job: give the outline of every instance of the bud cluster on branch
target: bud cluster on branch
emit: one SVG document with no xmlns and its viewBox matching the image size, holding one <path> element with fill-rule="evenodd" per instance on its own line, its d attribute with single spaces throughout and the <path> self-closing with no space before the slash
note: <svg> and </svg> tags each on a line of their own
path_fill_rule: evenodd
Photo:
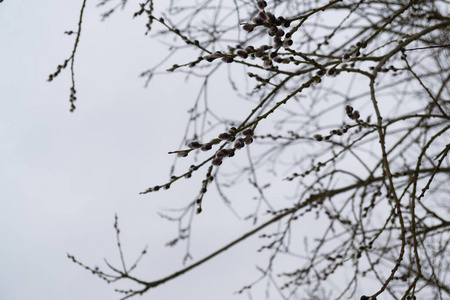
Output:
<svg viewBox="0 0 450 300">
<path fill-rule="evenodd" d="M 138 295 L 189 272 L 253 236 L 260 235 L 258 251 L 267 254 L 267 263 L 258 269 L 262 275 L 256 280 L 251 277 L 238 293 L 251 292 L 264 281 L 267 291 L 278 293 L 280 299 L 331 299 L 358 298 L 362 300 L 391 299 L 447 299 L 450 295 L 450 283 L 447 275 L 450 255 L 449 234 L 450 118 L 450 80 L 448 3 L 442 0 L 370 1 L 363 0 L 287 1 L 270 0 L 234 1 L 207 0 L 195 5 L 185 2 L 169 1 L 167 12 L 158 17 L 151 0 L 143 2 L 134 16 L 146 18 L 146 34 L 151 30 L 168 45 L 168 55 L 161 63 L 142 72 L 148 83 L 163 68 L 167 71 L 186 75 L 186 79 L 201 83 L 199 93 L 190 110 L 180 150 L 168 152 L 177 156 L 166 182 L 146 189 L 143 194 L 171 188 L 180 179 L 191 179 L 195 172 L 206 172 L 191 198 L 179 200 L 184 208 L 160 216 L 178 225 L 178 235 L 167 243 L 171 247 L 183 241 L 187 246 L 184 262 L 190 259 L 190 236 L 193 219 L 198 217 L 206 198 L 211 205 L 221 200 L 237 216 L 235 205 L 246 215 L 243 220 L 254 220 L 248 231 L 205 257 L 159 280 L 151 281 L 130 276 L 131 270 L 117 268 L 107 263 L 112 274 L 88 267 L 69 256 L 76 263 L 108 282 L 127 281 L 139 287 L 129 290 L 120 290 L 125 299 Z M 73 64 L 81 29 L 82 10 L 73 54 L 49 78 L 50 82 L 71 62 L 73 80 Z M 223 95 L 228 83 L 218 74 L 227 75 L 230 90 L 235 96 Z M 247 183 L 248 194 L 232 192 Z M 74 79 L 70 102 L 76 101 Z M 116 8 L 111 8 L 103 17 L 108 17 Z M 121 249 L 116 225 L 117 247 Z"/>
</svg>

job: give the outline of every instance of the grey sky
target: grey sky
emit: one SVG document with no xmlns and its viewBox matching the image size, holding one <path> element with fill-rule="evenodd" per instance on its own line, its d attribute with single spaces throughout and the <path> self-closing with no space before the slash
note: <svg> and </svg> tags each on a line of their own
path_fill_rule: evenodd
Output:
<svg viewBox="0 0 450 300">
<path fill-rule="evenodd" d="M 0 299 L 119 299 L 112 287 L 70 262 L 65 256 L 68 251 L 86 264 L 104 266 L 103 256 L 115 263 L 119 263 L 113 228 L 114 212 L 118 213 L 125 253 L 131 263 L 147 243 L 149 253 L 137 271 L 150 280 L 172 273 L 180 267 L 185 248 L 165 248 L 164 243 L 177 235 L 175 225 L 160 219 L 155 213 L 162 207 L 176 207 L 186 196 L 195 197 L 198 187 L 186 184 L 170 191 L 153 195 L 138 196 L 139 192 L 166 179 L 172 159 L 166 152 L 176 149 L 183 132 L 189 102 L 184 95 L 194 93 L 198 86 L 185 84 L 181 76 L 156 78 L 146 90 L 137 75 L 158 60 L 166 51 L 156 41 L 145 37 L 143 20 L 132 20 L 133 6 L 102 23 L 94 1 L 88 1 L 81 40 L 76 58 L 77 110 L 72 115 L 69 110 L 70 73 L 66 69 L 50 84 L 45 79 L 70 55 L 74 36 L 66 36 L 62 32 L 76 29 L 81 1 L 9 1 L 0 3 L 0 210 L 2 214 L 0 221 Z M 144 299 L 227 299 L 245 283 L 255 278 L 241 272 L 243 261 L 249 271 L 255 269 L 248 259 L 255 249 L 240 246 L 191 274 L 164 285 L 146 295 Z M 196 220 L 193 241 L 193 256 L 197 259 L 232 239 L 245 225 L 232 222 L 232 215 L 219 203 L 211 212 Z"/>
<path fill-rule="evenodd" d="M 7 0 L 0 5 L 0 210 L 3 214 L 0 220 L 0 299 L 16 300 L 27 299 L 120 299 L 114 288 L 67 260 L 67 252 L 88 265 L 104 267 L 103 257 L 117 266 L 120 262 L 113 228 L 114 214 L 118 212 L 124 250 L 129 265 L 148 244 L 148 254 L 135 272 L 148 281 L 169 275 L 182 267 L 185 247 L 168 248 L 163 245 L 177 236 L 176 225 L 158 217 L 157 212 L 164 208 L 180 207 L 196 198 L 203 174 L 182 182 L 168 191 L 145 195 L 137 194 L 149 187 L 166 182 L 173 159 L 167 152 L 178 149 L 188 117 L 187 113 L 202 83 L 194 80 L 187 82 L 178 74 L 155 77 L 147 89 L 138 75 L 159 61 L 166 53 L 166 48 L 145 35 L 145 18 L 132 20 L 132 15 L 137 9 L 137 3 L 133 3 L 104 22 L 99 21 L 102 10 L 95 7 L 98 1 L 88 1 L 83 22 L 83 31 L 76 58 L 77 109 L 73 114 L 69 112 L 70 71 L 65 69 L 51 84 L 45 80 L 71 54 L 74 37 L 62 34 L 67 30 L 76 30 L 82 1 L 20 1 Z M 264 266 L 265 254 L 256 255 L 255 250 L 263 243 L 254 237 L 190 273 L 147 293 L 142 299 L 248 299 L 246 295 L 239 296 L 232 293 L 259 277 L 255 265 Z M 194 219 L 191 253 L 196 261 L 253 227 L 251 222 L 237 222 L 232 214 L 213 193 L 204 201 L 205 212 Z M 226 85 L 216 84 L 210 92 L 220 112 L 238 118 L 252 110 L 247 102 L 248 109 L 235 110 L 239 97 L 228 97 L 234 92 Z M 237 205 L 246 206 L 253 195 L 234 192 Z M 278 188 L 270 195 L 280 206 L 285 198 Z M 313 231 L 305 225 L 307 220 L 295 229 L 309 235 Z M 262 299 L 265 282 L 253 294 L 254 299 Z M 303 243 L 301 239 L 294 238 L 292 243 Z M 192 56 L 176 63 L 188 62 Z M 116 288 L 131 288 L 126 284 Z"/>
</svg>

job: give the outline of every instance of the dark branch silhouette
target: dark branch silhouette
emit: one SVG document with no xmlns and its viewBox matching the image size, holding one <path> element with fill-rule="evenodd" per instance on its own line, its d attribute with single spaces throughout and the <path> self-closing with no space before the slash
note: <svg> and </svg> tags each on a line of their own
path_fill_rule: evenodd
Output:
<svg viewBox="0 0 450 300">
<path fill-rule="evenodd" d="M 203 202 L 221 200 L 242 222 L 251 221 L 253 228 L 210 254 L 160 279 L 150 280 L 130 275 L 138 266 L 145 263 L 146 247 L 130 268 L 122 249 L 117 215 L 114 225 L 121 264 L 118 268 L 105 260 L 107 271 L 86 265 L 72 255 L 67 256 L 74 262 L 110 284 L 122 280 L 139 286 L 134 289 L 116 290 L 124 299 L 143 294 L 199 267 L 231 248 L 258 234 L 263 246 L 254 251 L 269 253 L 266 266 L 257 266 L 261 276 L 244 284 L 238 293 L 249 292 L 265 280 L 281 299 L 349 299 L 374 300 L 385 294 L 391 299 L 448 299 L 450 295 L 449 268 L 450 152 L 450 88 L 449 3 L 445 0 L 416 0 L 292 1 L 205 0 L 194 5 L 189 1 L 169 1 L 161 14 L 156 16 L 153 0 L 140 3 L 132 17 L 147 19 L 144 33 L 163 38 L 169 52 L 161 62 L 141 73 L 147 87 L 153 77 L 173 72 L 185 74 L 188 80 L 201 82 L 198 96 L 192 95 L 193 103 L 180 147 L 168 153 L 175 157 L 168 179 L 143 190 L 141 195 L 176 188 L 180 180 L 189 180 L 195 172 L 205 176 L 197 193 L 183 200 L 182 208 L 159 215 L 178 225 L 178 233 L 166 246 L 186 245 L 185 263 L 191 260 L 190 239 L 193 219 L 209 213 Z M 75 108 L 74 58 L 80 37 L 83 11 L 87 1 L 83 1 L 73 53 L 50 77 L 50 82 L 70 61 L 72 74 L 71 111 Z M 101 0 L 98 6 L 106 9 L 101 18 L 105 20 L 127 4 L 127 0 Z M 234 91 L 236 100 L 223 98 L 213 88 L 219 85 Z M 315 229 L 305 235 L 297 231 L 298 222 Z M 288 268 L 278 262 L 290 256 L 294 263 Z M 233 192 L 247 183 L 248 194 Z M 360 282 L 371 279 L 371 291 Z M 248 200 L 250 211 L 237 204 Z M 221 109 L 225 103 L 234 114 Z"/>
</svg>

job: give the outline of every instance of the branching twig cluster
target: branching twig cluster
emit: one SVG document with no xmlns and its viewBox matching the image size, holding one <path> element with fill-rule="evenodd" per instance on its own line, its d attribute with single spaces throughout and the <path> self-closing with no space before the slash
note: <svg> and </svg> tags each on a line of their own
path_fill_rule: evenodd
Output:
<svg viewBox="0 0 450 300">
<path fill-rule="evenodd" d="M 188 272 L 258 233 L 262 244 L 258 251 L 268 255 L 267 265 L 257 267 L 262 276 L 245 285 L 239 292 L 250 292 L 264 280 L 283 299 L 319 299 L 324 293 L 330 299 L 358 298 L 372 300 L 384 294 L 393 299 L 446 299 L 450 298 L 449 265 L 449 201 L 450 79 L 448 2 L 444 0 L 366 1 L 289 1 L 206 0 L 193 5 L 186 2 L 170 1 L 165 14 L 156 17 L 152 1 L 143 2 L 134 17 L 148 17 L 147 28 L 170 44 L 168 55 L 160 64 L 142 73 L 148 80 L 164 71 L 184 73 L 191 80 L 200 79 L 203 83 L 191 109 L 181 147 L 169 153 L 177 155 L 168 180 L 145 190 L 142 194 L 174 188 L 180 180 L 190 179 L 194 171 L 205 174 L 198 194 L 188 201 L 178 213 L 160 215 L 179 225 L 178 236 L 168 242 L 169 247 L 189 240 L 194 212 L 200 213 L 205 198 L 221 198 L 233 212 L 240 212 L 234 205 L 245 200 L 230 191 L 247 181 L 255 193 L 256 205 L 244 220 L 253 219 L 254 228 L 208 256 L 154 282 L 130 276 L 140 259 L 127 270 L 121 247 L 117 222 L 115 226 L 122 267 L 116 268 L 106 262 L 113 274 L 108 275 L 99 269 L 86 266 L 71 256 L 72 260 L 108 282 L 126 280 L 140 285 L 141 289 L 119 290 L 124 299 L 143 293 Z M 231 88 L 242 101 L 242 107 L 231 107 L 237 114 L 229 115 L 218 108 L 217 94 L 208 87 L 224 83 L 214 76 L 227 71 Z M 73 54 L 51 77 L 55 77 L 70 62 L 73 76 L 73 61 L 81 30 L 82 11 Z M 107 17 L 128 1 L 104 1 L 100 5 L 113 5 L 103 16 Z M 180 167 L 179 160 L 193 160 L 189 168 Z M 192 60 L 176 56 L 180 52 L 191 54 Z M 305 234 L 298 227 L 315 228 Z M 273 197 L 274 191 L 287 197 Z M 282 264 L 291 257 L 293 264 Z M 190 257 L 188 246 L 185 260 Z"/>
</svg>

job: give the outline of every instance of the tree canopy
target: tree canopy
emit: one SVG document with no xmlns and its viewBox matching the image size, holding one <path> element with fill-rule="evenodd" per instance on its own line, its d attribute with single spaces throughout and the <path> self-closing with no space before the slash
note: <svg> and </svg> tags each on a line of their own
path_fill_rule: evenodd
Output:
<svg viewBox="0 0 450 300">
<path fill-rule="evenodd" d="M 265 265 L 258 267 L 260 276 L 243 283 L 238 293 L 267 288 L 278 299 L 446 299 L 450 298 L 449 265 L 449 203 L 450 99 L 449 6 L 446 0 L 385 1 L 381 0 L 283 1 L 213 0 L 158 3 L 148 0 L 136 6 L 134 17 L 146 19 L 146 34 L 167 44 L 167 56 L 158 64 L 140 75 L 150 85 L 153 77 L 177 73 L 202 83 L 197 95 L 187 95 L 183 101 L 193 101 L 180 147 L 169 152 L 168 161 L 174 157 L 169 176 L 156 183 L 151 183 L 140 194 L 148 194 L 176 188 L 181 181 L 191 180 L 198 186 L 198 193 L 187 194 L 182 209 L 159 215 L 177 225 L 178 234 L 167 242 L 169 246 L 187 245 L 184 266 L 166 277 L 154 280 L 134 276 L 133 270 L 145 263 L 145 249 L 131 267 L 122 253 L 117 215 L 114 225 L 122 264 L 118 266 L 91 267 L 69 254 L 70 259 L 109 283 L 129 282 L 131 289 L 117 289 L 123 299 L 148 293 L 160 285 L 190 272 L 251 237 L 257 236 L 261 246 L 254 251 L 267 258 Z M 202 259 L 192 260 L 188 249 L 193 220 L 209 213 L 208 207 L 220 201 L 239 217 L 236 222 L 251 222 L 252 228 Z M 85 101 L 76 98 L 76 51 L 82 36 L 84 0 L 82 4 L 77 32 L 65 32 L 75 37 L 73 51 L 47 80 L 52 81 L 66 68 L 71 70 L 70 106 L 72 112 Z M 101 0 L 99 4 L 106 20 L 132 1 Z M 203 178 L 200 184 L 194 181 L 195 176 Z"/>
</svg>

